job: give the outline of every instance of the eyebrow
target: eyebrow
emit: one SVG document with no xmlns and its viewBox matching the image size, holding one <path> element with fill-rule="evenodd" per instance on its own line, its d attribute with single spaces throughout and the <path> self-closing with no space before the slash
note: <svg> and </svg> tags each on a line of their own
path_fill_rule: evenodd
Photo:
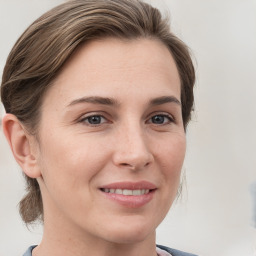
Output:
<svg viewBox="0 0 256 256">
<path fill-rule="evenodd" d="M 114 99 L 106 97 L 95 96 L 91 96 L 89 97 L 84 97 L 74 100 L 67 105 L 67 107 L 82 103 L 90 103 L 94 104 L 109 105 L 113 106 L 118 105 L 120 104 Z"/>
<path fill-rule="evenodd" d="M 150 105 L 161 105 L 167 103 L 174 103 L 179 105 L 180 107 L 181 105 L 181 103 L 176 97 L 172 96 L 161 96 L 163 97 L 158 97 L 151 100 L 150 101 Z"/>
<path fill-rule="evenodd" d="M 121 104 L 116 100 L 112 98 L 106 97 L 95 96 L 92 96 L 88 97 L 84 97 L 77 99 L 74 100 L 67 105 L 67 107 L 69 107 L 78 104 L 85 103 L 100 104 L 102 105 L 117 106 Z M 167 103 L 174 103 L 179 105 L 180 107 L 181 103 L 176 97 L 172 96 L 162 96 L 160 97 L 154 98 L 149 101 L 149 105 L 153 106 L 156 105 L 161 105 Z"/>
</svg>

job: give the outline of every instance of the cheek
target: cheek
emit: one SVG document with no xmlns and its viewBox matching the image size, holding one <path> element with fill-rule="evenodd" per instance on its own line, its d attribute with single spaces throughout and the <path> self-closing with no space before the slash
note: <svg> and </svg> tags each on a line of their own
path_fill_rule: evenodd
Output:
<svg viewBox="0 0 256 256">
<path fill-rule="evenodd" d="M 108 150 L 100 143 L 99 143 L 92 138 L 83 139 L 83 136 L 61 136 L 61 134 L 50 134 L 45 138 L 41 148 L 41 167 L 42 175 L 47 186 L 50 185 L 55 189 L 61 190 L 63 187 L 77 190 L 84 186 L 85 183 L 89 183 L 92 178 L 96 175 L 98 171 L 102 169 L 108 156 Z M 55 184 L 52 184 L 54 180 Z"/>
<path fill-rule="evenodd" d="M 155 213 L 155 219 L 159 221 L 156 224 L 156 227 L 164 219 L 177 195 L 178 188 L 180 184 L 180 176 L 185 154 L 186 148 L 186 142 L 185 135 L 181 135 L 175 136 L 166 136 L 165 140 L 161 140 L 163 141 L 154 147 L 158 150 L 155 153 L 155 157 L 156 163 L 160 170 L 161 178 L 161 185 L 159 191 L 159 197 L 157 201 L 158 203 Z"/>
<path fill-rule="evenodd" d="M 100 145 L 93 141 L 87 138 L 86 141 L 80 138 L 80 140 L 76 140 L 73 135 L 72 139 L 60 140 L 57 136 L 45 142 L 42 148 L 42 153 L 41 158 L 43 162 L 41 166 L 42 170 L 43 183 L 41 187 L 44 201 L 51 213 L 60 211 L 71 217 L 74 211 L 78 213 L 79 218 L 83 219 L 85 214 L 89 213 L 90 206 L 92 207 L 91 202 L 94 198 L 95 179 L 94 178 L 104 167 L 108 158 L 108 153 L 107 149 L 103 149 L 103 145 Z"/>
<path fill-rule="evenodd" d="M 162 145 L 159 145 L 157 155 L 160 160 L 160 162 L 166 173 L 166 175 L 179 174 L 181 170 L 183 163 L 185 155 L 186 149 L 186 140 L 185 135 L 181 134 L 181 135 L 174 136 L 166 139 Z"/>
<path fill-rule="evenodd" d="M 176 136 L 166 140 L 162 145 L 157 148 L 159 148 L 157 156 L 158 156 L 158 163 L 160 166 L 164 186 L 165 194 L 164 192 L 165 197 L 169 198 L 170 202 L 176 197 L 177 191 L 180 184 L 180 176 L 182 168 L 185 155 L 186 147 L 186 140 L 185 135 Z"/>
</svg>

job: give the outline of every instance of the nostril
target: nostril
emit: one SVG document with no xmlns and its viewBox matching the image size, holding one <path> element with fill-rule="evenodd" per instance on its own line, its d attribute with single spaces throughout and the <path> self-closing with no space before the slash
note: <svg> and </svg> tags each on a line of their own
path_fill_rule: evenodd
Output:
<svg viewBox="0 0 256 256">
<path fill-rule="evenodd" d="M 142 165 L 138 164 L 134 164 L 133 166 L 133 164 L 123 163 L 120 164 L 121 166 L 126 167 L 129 169 L 133 170 L 137 170 L 148 166 L 149 164 L 150 166 L 150 162 L 147 162 L 147 163 L 143 165 L 142 163 Z"/>
<path fill-rule="evenodd" d="M 121 166 L 127 167 L 133 170 L 137 169 L 136 168 L 134 165 L 126 163 L 121 163 Z"/>
</svg>

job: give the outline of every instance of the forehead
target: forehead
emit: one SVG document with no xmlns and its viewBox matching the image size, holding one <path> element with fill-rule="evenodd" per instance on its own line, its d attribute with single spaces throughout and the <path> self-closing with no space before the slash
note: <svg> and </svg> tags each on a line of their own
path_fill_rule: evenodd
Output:
<svg viewBox="0 0 256 256">
<path fill-rule="evenodd" d="M 144 95 L 151 94 L 150 98 L 156 94 L 156 96 L 162 96 L 166 94 L 174 94 L 178 99 L 180 96 L 180 81 L 178 71 L 174 59 L 166 46 L 161 42 L 155 39 L 149 39 L 123 40 L 111 38 L 101 40 L 93 41 L 80 46 L 65 64 L 51 89 L 47 93 L 46 101 L 57 100 L 62 100 L 63 104 L 79 96 L 85 96 L 88 94 L 111 97 L 120 97 L 128 92 L 131 95 L 143 92 Z"/>
</svg>

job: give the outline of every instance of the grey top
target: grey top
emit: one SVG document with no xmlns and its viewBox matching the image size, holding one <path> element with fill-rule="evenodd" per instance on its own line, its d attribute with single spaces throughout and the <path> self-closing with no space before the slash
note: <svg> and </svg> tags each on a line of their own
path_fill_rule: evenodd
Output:
<svg viewBox="0 0 256 256">
<path fill-rule="evenodd" d="M 174 249 L 164 246 L 160 245 L 157 245 L 157 247 L 168 252 L 173 256 L 197 256 L 197 255 L 189 253 L 184 252 Z"/>
<path fill-rule="evenodd" d="M 34 246 L 30 246 L 27 250 L 23 255 L 24 256 L 32 256 L 32 251 L 36 246 L 35 244 Z"/>
<path fill-rule="evenodd" d="M 157 247 L 169 253 L 173 256 L 196 256 L 196 255 L 184 252 L 174 249 L 164 246 L 161 245 L 157 245 Z M 32 251 L 36 246 L 35 244 L 34 246 L 30 246 L 27 250 L 23 256 L 32 256 Z"/>
</svg>

